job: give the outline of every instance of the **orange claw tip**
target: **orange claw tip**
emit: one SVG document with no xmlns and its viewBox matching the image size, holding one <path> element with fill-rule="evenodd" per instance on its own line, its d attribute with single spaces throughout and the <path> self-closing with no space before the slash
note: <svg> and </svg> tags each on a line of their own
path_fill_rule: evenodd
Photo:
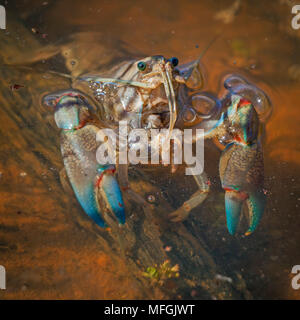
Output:
<svg viewBox="0 0 300 320">
<path fill-rule="evenodd" d="M 252 234 L 252 231 L 247 231 L 245 234 L 245 236 L 248 236 Z"/>
</svg>

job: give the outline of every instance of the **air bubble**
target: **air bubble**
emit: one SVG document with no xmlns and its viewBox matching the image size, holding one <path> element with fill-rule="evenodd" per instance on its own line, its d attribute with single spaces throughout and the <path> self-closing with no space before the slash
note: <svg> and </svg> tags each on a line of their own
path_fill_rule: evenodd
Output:
<svg viewBox="0 0 300 320">
<path fill-rule="evenodd" d="M 183 120 L 186 122 L 193 122 L 195 120 L 196 116 L 196 115 L 195 111 L 191 108 L 190 109 L 186 109 L 183 114 Z"/>
<path fill-rule="evenodd" d="M 212 98 L 208 96 L 204 95 L 199 95 L 198 93 L 197 95 L 193 95 L 191 99 L 191 103 L 193 108 L 197 113 L 200 116 L 206 116 L 212 113 L 216 105 L 216 101 Z"/>
<path fill-rule="evenodd" d="M 235 75 L 230 75 L 229 77 L 224 80 L 224 85 L 225 89 L 229 89 L 228 90 L 232 89 L 232 88 L 242 84 L 247 84 L 247 81 L 243 78 L 241 76 Z"/>
</svg>

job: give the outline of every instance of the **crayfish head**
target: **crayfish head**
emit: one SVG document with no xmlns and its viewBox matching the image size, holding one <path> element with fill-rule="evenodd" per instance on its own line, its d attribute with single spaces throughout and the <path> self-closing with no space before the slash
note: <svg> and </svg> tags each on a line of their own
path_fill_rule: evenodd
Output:
<svg viewBox="0 0 300 320">
<path fill-rule="evenodd" d="M 139 90 L 142 94 L 143 98 L 145 102 L 142 114 L 142 122 L 149 127 L 164 127 L 169 126 L 169 131 L 172 132 L 177 118 L 178 109 L 177 108 L 177 101 L 179 82 L 175 79 L 179 74 L 175 67 L 178 65 L 178 59 L 174 57 L 169 60 L 162 56 L 151 56 L 135 62 L 135 66 L 138 71 L 136 78 L 137 81 L 145 84 L 147 88 Z"/>
<path fill-rule="evenodd" d="M 152 122 L 157 127 L 164 127 L 169 126 L 170 133 L 178 121 L 183 117 L 185 123 L 195 124 L 196 111 L 192 110 L 186 110 L 186 105 L 197 104 L 199 99 L 194 99 L 190 102 L 191 94 L 197 93 L 204 86 L 204 80 L 203 69 L 200 63 L 200 58 L 190 63 L 179 65 L 178 59 L 174 57 L 168 60 L 162 56 L 152 56 L 136 62 L 136 68 L 140 71 L 136 81 L 145 83 L 153 88 L 149 91 L 145 90 L 149 96 L 146 95 L 147 103 L 143 110 L 143 115 L 148 126 L 153 127 Z M 201 100 L 201 105 L 203 104 Z"/>
</svg>

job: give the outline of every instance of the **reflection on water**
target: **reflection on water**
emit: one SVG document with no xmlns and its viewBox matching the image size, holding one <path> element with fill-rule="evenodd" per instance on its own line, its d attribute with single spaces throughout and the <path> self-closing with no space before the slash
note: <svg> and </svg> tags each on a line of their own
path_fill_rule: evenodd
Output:
<svg viewBox="0 0 300 320">
<path fill-rule="evenodd" d="M 225 228 L 223 197 L 218 178 L 218 152 L 211 147 L 207 170 L 213 181 L 212 193 L 202 209 L 196 209 L 185 225 L 191 232 L 201 234 L 209 251 L 225 273 L 235 271 L 240 272 L 254 298 L 299 298 L 299 293 L 290 288 L 291 267 L 300 263 L 299 208 L 300 204 L 299 185 L 300 172 L 299 123 L 299 62 L 300 33 L 291 29 L 290 1 L 236 1 L 232 0 L 204 1 L 140 1 L 92 0 L 87 3 L 75 0 L 51 1 L 32 0 L 28 1 L 11 1 L 6 5 L 8 13 L 8 29 L 0 33 L 1 49 L 0 58 L 1 64 L 13 64 L 19 67 L 1 67 L 0 117 L 1 121 L 0 132 L 1 149 L 0 162 L 0 263 L 13 270 L 8 281 L 8 290 L 3 294 L 5 298 L 124 298 L 163 297 L 159 290 L 150 294 L 131 278 L 123 260 L 110 254 L 111 248 L 105 248 L 100 253 L 86 229 L 74 226 L 74 216 L 82 214 L 72 195 L 64 194 L 59 186 L 59 171 L 62 167 L 59 148 L 58 133 L 54 125 L 51 112 L 39 106 L 41 94 L 70 86 L 69 79 L 40 71 L 51 70 L 70 73 L 75 76 L 117 62 L 126 57 L 139 57 L 159 54 L 168 57 L 177 56 L 182 63 L 194 60 L 214 37 L 218 37 L 202 60 L 207 79 L 205 90 L 219 93 L 222 76 L 231 72 L 243 74 L 268 93 L 274 105 L 274 111 L 267 125 L 265 148 L 266 187 L 269 195 L 268 206 L 261 224 L 253 236 L 248 238 L 230 237 Z M 178 178 L 178 185 L 170 184 L 167 188 L 168 197 L 177 205 L 175 197 L 181 182 Z M 180 196 L 184 201 L 185 189 Z M 32 70 L 20 66 L 32 66 Z"/>
</svg>

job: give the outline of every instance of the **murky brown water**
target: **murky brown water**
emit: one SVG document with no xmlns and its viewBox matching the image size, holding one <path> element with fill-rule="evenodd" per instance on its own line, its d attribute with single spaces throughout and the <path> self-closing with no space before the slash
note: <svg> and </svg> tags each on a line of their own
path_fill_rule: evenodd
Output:
<svg viewBox="0 0 300 320">
<path fill-rule="evenodd" d="M 110 256 L 108 247 L 101 252 L 89 233 L 76 227 L 74 216 L 82 214 L 72 195 L 63 195 L 58 180 L 58 172 L 62 167 L 59 151 L 58 131 L 51 128 L 52 114 L 38 106 L 41 94 L 69 85 L 65 79 L 52 76 L 42 77 L 38 70 L 51 69 L 76 75 L 125 56 L 144 56 L 160 54 L 167 57 L 176 56 L 182 62 L 194 61 L 213 38 L 218 37 L 202 60 L 207 76 L 206 90 L 218 92 L 222 75 L 232 72 L 244 74 L 267 92 L 273 103 L 274 111 L 267 125 L 265 148 L 266 187 L 269 194 L 268 206 L 258 230 L 249 238 L 229 236 L 225 227 L 223 195 L 218 178 L 218 151 L 211 152 L 207 170 L 214 181 L 210 197 L 202 208 L 195 210 L 185 225 L 192 232 L 198 232 L 205 240 L 209 251 L 225 273 L 240 271 L 253 297 L 257 299 L 299 299 L 300 292 L 292 289 L 290 283 L 292 266 L 300 264 L 299 206 L 300 154 L 299 112 L 300 74 L 300 31 L 294 31 L 291 27 L 290 1 L 241 1 L 240 6 L 232 6 L 235 0 L 201 1 L 159 1 L 141 1 L 91 0 L 87 2 L 66 0 L 56 1 L 26 0 L 5 2 L 8 13 L 8 29 L 0 32 L 1 63 L 32 65 L 35 71 L 25 71 L 19 68 L 1 69 L 0 121 L 0 172 L 0 262 L 8 271 L 8 290 L 0 292 L 0 297 L 18 299 L 72 298 L 123 299 L 150 297 L 148 289 L 142 290 L 139 283 L 132 281 L 123 260 Z M 178 193 L 178 189 L 171 183 L 167 193 Z M 12 84 L 23 85 L 16 92 L 9 89 Z M 159 290 L 151 296 L 159 299 L 162 295 Z"/>
</svg>

